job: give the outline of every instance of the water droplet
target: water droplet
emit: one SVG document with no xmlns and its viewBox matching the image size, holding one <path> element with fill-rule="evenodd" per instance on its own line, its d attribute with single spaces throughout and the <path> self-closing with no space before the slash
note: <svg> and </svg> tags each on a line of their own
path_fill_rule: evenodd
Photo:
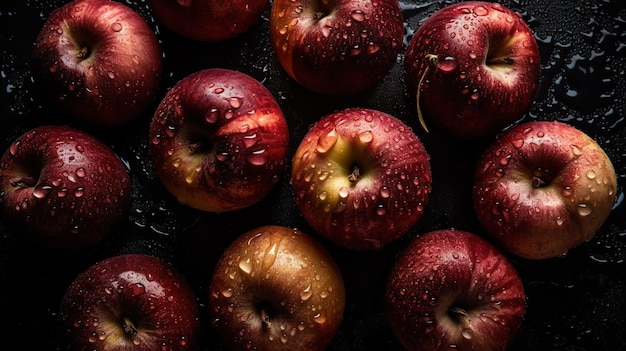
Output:
<svg viewBox="0 0 626 351">
<path fill-rule="evenodd" d="M 232 108 L 237 109 L 241 107 L 243 103 L 243 99 L 239 97 L 232 97 L 228 99 L 228 102 Z"/>
<path fill-rule="evenodd" d="M 321 153 L 325 153 L 329 151 L 336 143 L 338 139 L 337 131 L 334 129 L 330 131 L 330 132 L 323 136 L 318 139 L 317 148 L 316 147 L 317 152 Z"/>
<path fill-rule="evenodd" d="M 47 185 L 40 185 L 42 186 L 37 186 L 33 191 L 33 196 L 38 199 L 42 199 L 46 197 L 50 192 L 52 188 L 51 186 Z"/>
<path fill-rule="evenodd" d="M 250 164 L 257 166 L 259 166 L 263 165 L 267 163 L 267 159 L 264 154 L 265 150 L 266 149 L 261 149 L 263 150 L 259 150 L 255 151 L 248 155 L 247 160 Z"/>
<path fill-rule="evenodd" d="M 359 22 L 363 21 L 365 18 L 365 14 L 363 11 L 359 10 L 355 10 L 351 12 L 351 18 Z"/>
<path fill-rule="evenodd" d="M 110 25 L 111 30 L 115 32 L 119 32 L 121 31 L 123 27 L 121 23 L 117 22 L 115 22 Z"/>
<path fill-rule="evenodd" d="M 441 70 L 442 72 L 447 73 L 455 71 L 458 67 L 458 63 L 456 59 L 454 57 L 448 56 L 443 59 L 444 60 L 439 60 L 437 66 L 437 68 Z"/>
<path fill-rule="evenodd" d="M 468 340 L 473 338 L 473 333 L 471 329 L 467 328 L 463 328 L 461 333 L 462 333 L 463 338 L 468 339 Z"/>
<path fill-rule="evenodd" d="M 488 15 L 489 11 L 486 7 L 482 6 L 478 6 L 473 9 L 474 14 L 475 14 L 478 16 L 484 16 Z"/>
<path fill-rule="evenodd" d="M 302 301 L 306 301 L 307 300 L 312 296 L 313 292 L 311 285 L 309 284 L 304 290 L 300 292 L 300 297 Z"/>
<path fill-rule="evenodd" d="M 205 121 L 212 124 L 217 122 L 219 118 L 219 110 L 215 107 L 211 107 L 205 114 Z"/>
<path fill-rule="evenodd" d="M 84 194 L 84 188 L 82 187 L 78 187 L 80 188 L 76 188 L 74 192 L 74 196 L 80 198 L 78 197 L 82 197 Z"/>
<path fill-rule="evenodd" d="M 252 263 L 250 258 L 246 258 L 239 261 L 238 265 L 241 270 L 242 271 L 247 274 L 250 274 L 252 271 Z"/>
<path fill-rule="evenodd" d="M 364 131 L 359 134 L 359 140 L 364 143 L 368 143 L 372 141 L 374 136 L 374 135 L 372 131 Z"/>
<path fill-rule="evenodd" d="M 591 206 L 585 203 L 579 203 L 578 206 L 578 212 L 580 216 L 587 216 L 591 214 L 592 210 Z"/>
</svg>

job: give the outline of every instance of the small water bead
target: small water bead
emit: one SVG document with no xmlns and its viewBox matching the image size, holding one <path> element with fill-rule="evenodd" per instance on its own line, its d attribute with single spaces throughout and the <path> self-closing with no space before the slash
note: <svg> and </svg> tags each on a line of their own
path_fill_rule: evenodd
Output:
<svg viewBox="0 0 626 351">
<path fill-rule="evenodd" d="M 119 32 L 121 31 L 123 27 L 121 23 L 117 22 L 115 22 L 110 25 L 111 30 L 115 32 Z"/>
<path fill-rule="evenodd" d="M 363 11 L 359 10 L 355 10 L 351 12 L 351 18 L 356 21 L 361 22 L 365 19 L 365 14 Z"/>
</svg>

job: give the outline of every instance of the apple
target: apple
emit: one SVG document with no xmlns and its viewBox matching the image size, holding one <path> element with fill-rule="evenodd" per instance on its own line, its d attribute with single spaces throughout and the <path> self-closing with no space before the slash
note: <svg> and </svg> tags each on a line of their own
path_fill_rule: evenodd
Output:
<svg viewBox="0 0 626 351">
<path fill-rule="evenodd" d="M 195 72 L 182 79 L 168 92 L 157 108 L 150 125 L 150 154 L 156 172 L 167 189 L 180 202 L 197 209 L 210 212 L 221 212 L 238 210 L 252 205 L 263 199 L 280 179 L 284 170 L 289 146 L 289 132 L 287 123 L 280 107 L 270 91 L 259 81 L 244 73 L 227 69 L 214 68 Z"/>
<path fill-rule="evenodd" d="M 216 0 L 150 0 L 150 4 L 155 16 L 165 27 L 184 37 L 199 41 L 214 42 L 230 39 L 246 32 L 260 20 L 261 16 L 268 6 L 269 0 L 232 0 L 228 1 Z"/>
<path fill-rule="evenodd" d="M 524 319 L 526 306 L 526 298 L 523 284 L 515 268 L 506 256 L 485 239 L 467 231 L 451 229 L 442 229 L 427 233 L 415 238 L 398 256 L 389 274 L 385 295 L 385 312 L 391 329 L 403 346 L 408 350 L 441 351 L 450 349 L 504 351 L 512 343 Z"/>
<path fill-rule="evenodd" d="M 140 15 L 132 9 L 116 1 L 104 0 L 75 0 L 55 9 L 46 21 L 37 38 L 33 55 L 33 69 L 42 92 L 49 104 L 80 122 L 101 126 L 119 126 L 137 118 L 145 112 L 156 96 L 162 72 L 162 53 L 155 34 L 152 29 Z"/>
<path fill-rule="evenodd" d="M 73 350 L 94 351 L 125 350 L 130 351 L 153 350 L 183 351 L 196 349 L 198 342 L 200 312 L 195 292 L 181 273 L 169 263 L 154 256 L 142 254 L 123 254 L 109 257 L 94 264 L 78 275 L 65 292 L 59 310 L 59 314 L 67 339 Z"/>
<path fill-rule="evenodd" d="M 338 245 L 355 250 L 378 250 L 405 235 L 420 218 L 427 203 L 431 190 L 431 177 L 430 156 L 413 130 L 396 117 L 377 110 L 361 108 L 350 108 L 326 115 L 311 127 L 300 143 L 293 157 L 290 182 L 294 193 L 297 207 L 308 224 L 317 232 Z"/>
<path fill-rule="evenodd" d="M 321 351 L 327 346 L 336 334 L 343 319 L 345 304 L 345 291 L 343 277 L 333 258 L 325 248 L 312 237 L 297 229 L 273 225 L 268 225 L 253 229 L 239 236 L 225 250 L 215 268 L 210 285 L 209 303 L 211 323 L 231 350 L 285 351 L 296 350 Z"/>
<path fill-rule="evenodd" d="M 417 29 L 407 47 L 404 63 L 407 83 L 411 92 L 415 92 L 419 120 L 426 131 L 424 116 L 450 135 L 467 139 L 478 139 L 492 136 L 521 117 L 526 112 L 536 96 L 540 78 L 540 59 L 538 46 L 532 31 L 519 14 L 497 3 L 474 1 L 467 1 L 446 6 L 428 17 Z"/>
<path fill-rule="evenodd" d="M 94 246 L 115 233 L 126 220 L 131 200 L 131 181 L 126 167 L 109 146 L 90 134 L 68 126 L 50 125 L 36 127 L 17 137 L 0 158 L 0 209 L 3 220 L 10 224 L 18 233 L 23 233 L 44 246 L 76 250 Z"/>
<path fill-rule="evenodd" d="M 397 61 L 403 47 L 404 25 L 402 14 L 398 1 L 392 0 L 379 0 L 374 2 L 367 0 L 274 0 L 270 12 L 270 30 L 271 43 L 279 63 L 290 77 L 302 86 L 315 92 L 330 95 L 343 95 L 356 94 L 374 86 L 384 79 Z"/>
<path fill-rule="evenodd" d="M 485 151 L 477 166 L 473 188 L 473 201 L 479 221 L 487 233 L 509 251 L 519 256 L 530 259 L 545 259 L 565 254 L 571 249 L 592 238 L 607 218 L 616 200 L 617 192 L 616 174 L 611 160 L 596 141 L 580 130 L 563 122 L 536 120 L 519 125 L 502 133 Z"/>
</svg>

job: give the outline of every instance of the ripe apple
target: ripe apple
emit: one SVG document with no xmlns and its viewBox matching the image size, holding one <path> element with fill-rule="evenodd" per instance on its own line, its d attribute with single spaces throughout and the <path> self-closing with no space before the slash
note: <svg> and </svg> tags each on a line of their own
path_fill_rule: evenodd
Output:
<svg viewBox="0 0 626 351">
<path fill-rule="evenodd" d="M 33 67 L 43 94 L 49 101 L 51 105 L 79 121 L 95 125 L 116 126 L 129 122 L 143 113 L 154 100 L 159 84 L 162 71 L 162 54 L 155 33 L 142 17 L 132 9 L 118 2 L 107 0 L 75 0 L 55 9 L 45 23 L 38 36 L 33 55 Z"/>
<path fill-rule="evenodd" d="M 196 72 L 180 80 L 166 95 L 158 106 L 150 126 L 150 147 L 151 157 L 157 173 L 165 186 L 180 202 L 197 209 L 212 212 L 234 211 L 255 204 L 266 196 L 281 177 L 285 166 L 289 143 L 289 133 L 286 120 L 279 105 L 269 90 L 257 80 L 241 72 L 226 69 L 214 68 Z"/>
<path fill-rule="evenodd" d="M 229 1 L 215 0 L 150 0 L 150 5 L 153 10 L 155 17 L 161 21 L 165 27 L 184 37 L 199 41 L 214 42 L 233 38 L 247 31 L 260 20 L 261 16 L 268 6 L 269 0 L 233 0 Z"/>
<path fill-rule="evenodd" d="M 61 303 L 59 313 L 68 341 L 74 350 L 93 351 L 125 350 L 130 351 L 153 350 L 183 351 L 196 349 L 199 330 L 199 309 L 195 293 L 182 274 L 170 264 L 154 256 L 142 254 L 124 254 L 107 258 L 94 264 L 79 275 L 66 290 Z"/>
<path fill-rule="evenodd" d="M 270 30 L 271 42 L 279 62 L 291 78 L 306 88 L 319 93 L 331 95 L 346 95 L 361 92 L 379 83 L 389 72 L 396 62 L 403 47 L 404 24 L 401 9 L 397 0 L 379 0 L 374 2 L 367 0 L 274 0 L 270 11 Z"/>
<path fill-rule="evenodd" d="M 526 298 L 522 282 L 515 268 L 505 255 L 487 241 L 473 233 L 452 229 L 443 229 L 424 234 L 414 239 L 398 257 L 389 275 L 385 296 L 385 310 L 391 329 L 407 350 L 442 351 L 451 349 L 505 351 L 514 339 L 523 321 L 526 305 Z"/>
<path fill-rule="evenodd" d="M 310 236 L 299 230 L 281 226 L 269 225 L 250 230 L 236 239 L 224 252 L 215 269 L 211 281 L 209 298 L 211 322 L 231 350 L 248 350 L 252 347 L 258 351 L 305 350 L 313 351 L 323 350 L 336 334 L 343 319 L 345 303 L 345 293 L 343 277 L 333 258 L 323 246 Z"/>
<path fill-rule="evenodd" d="M 430 157 L 416 134 L 398 118 L 377 110 L 357 108 L 351 108 L 332 113 L 322 118 L 310 128 L 297 149 L 293 158 L 290 182 L 295 196 L 296 205 L 309 225 L 316 231 L 340 246 L 356 250 L 381 249 L 391 242 L 405 235 L 421 216 L 431 191 L 431 178 Z"/>
<path fill-rule="evenodd" d="M 607 218 L 616 200 L 617 192 L 616 174 L 611 161 L 599 144 L 583 132 L 570 125 L 555 121 L 531 121 L 517 126 L 502 133 L 484 153 L 477 167 L 473 188 L 474 206 L 481 224 L 487 232 L 505 248 L 516 255 L 531 259 L 544 259 L 558 256 L 592 238 Z"/>
<path fill-rule="evenodd" d="M 498 3 L 468 1 L 446 6 L 427 18 L 417 29 L 409 43 L 405 57 L 405 68 L 409 90 L 416 93 L 418 116 L 423 127 L 427 130 L 423 115 L 446 132 L 457 137 L 475 139 L 492 136 L 522 116 L 527 110 L 534 99 L 539 85 L 540 73 L 539 49 L 532 31 L 518 14 Z"/>
<path fill-rule="evenodd" d="M 27 234 L 41 244 L 64 249 L 80 249 L 95 245 L 116 232 L 126 219 L 131 199 L 131 181 L 125 166 L 110 147 L 90 134 L 67 126 L 38 126 L 17 138 L 4 153 L 0 161 L 0 208 L 3 219 L 19 232 Z"/>
</svg>

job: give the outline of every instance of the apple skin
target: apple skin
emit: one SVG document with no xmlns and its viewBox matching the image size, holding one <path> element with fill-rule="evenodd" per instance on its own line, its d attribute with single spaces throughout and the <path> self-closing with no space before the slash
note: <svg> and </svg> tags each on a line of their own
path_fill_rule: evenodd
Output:
<svg viewBox="0 0 626 351">
<path fill-rule="evenodd" d="M 289 132 L 286 120 L 279 105 L 269 90 L 258 81 L 247 74 L 227 69 L 214 68 L 195 72 L 179 81 L 166 95 L 158 106 L 150 126 L 150 154 L 157 173 L 165 186 L 180 202 L 197 209 L 210 212 L 221 212 L 238 210 L 252 205 L 263 199 L 280 179 L 284 170 L 289 146 Z"/>
<path fill-rule="evenodd" d="M 570 125 L 556 121 L 530 121 L 517 126 L 502 133 L 485 151 L 477 166 L 473 188 L 473 201 L 480 223 L 489 234 L 507 250 L 519 256 L 530 259 L 545 259 L 565 254 L 571 249 L 591 239 L 607 218 L 616 200 L 617 192 L 616 174 L 610 159 L 598 143 L 583 132 Z"/>
<path fill-rule="evenodd" d="M 16 139 L 3 154 L 0 160 L 0 208 L 3 219 L 19 232 L 27 235 L 42 245 L 64 249 L 79 250 L 96 245 L 115 233 L 126 220 L 130 206 L 132 189 L 130 177 L 125 166 L 110 147 L 86 132 L 67 126 L 50 125 L 35 127 Z"/>
<path fill-rule="evenodd" d="M 123 254 L 116 256 L 112 256 L 96 263 L 77 276 L 64 294 L 59 311 L 60 319 L 73 350 L 92 351 L 125 350 L 129 351 L 152 350 L 184 351 L 196 349 L 198 342 L 200 311 L 195 293 L 182 274 L 170 264 L 154 256 L 142 254 Z"/>
<path fill-rule="evenodd" d="M 379 0 L 374 3 L 368 0 L 339 0 L 335 1 L 321 0 L 275 0 L 272 5 L 270 15 L 270 32 L 271 42 L 279 62 L 288 75 L 301 85 L 312 91 L 328 95 L 345 95 L 356 94 L 374 86 L 386 76 L 396 62 L 403 47 L 404 24 L 401 10 L 398 2 L 393 0 Z"/>
<path fill-rule="evenodd" d="M 293 157 L 290 183 L 295 196 L 296 204 L 304 218 L 313 229 L 338 245 L 355 250 L 378 250 L 405 235 L 421 216 L 430 194 L 432 177 L 430 163 L 430 157 L 416 134 L 398 118 L 377 110 L 358 108 L 351 108 L 329 114 L 312 126 L 302 140 Z"/>
<path fill-rule="evenodd" d="M 50 105 L 69 115 L 78 121 L 101 126 L 119 126 L 137 118 L 146 111 L 155 98 L 162 74 L 162 53 L 155 34 L 143 18 L 131 8 L 118 2 L 106 0 L 75 0 L 55 9 L 46 21 L 36 40 L 33 56 L 33 68 L 43 95 Z"/>
<path fill-rule="evenodd" d="M 275 225 L 268 225 L 253 229 L 236 238 L 224 252 L 214 271 L 211 282 L 209 301 L 211 322 L 231 350 L 248 350 L 252 347 L 259 351 L 304 350 L 314 351 L 323 350 L 336 334 L 343 319 L 345 304 L 345 290 L 343 278 L 340 270 L 326 249 L 312 237 L 299 230 Z"/>
<path fill-rule="evenodd" d="M 417 95 L 418 115 L 425 129 L 424 116 L 450 135 L 465 139 L 477 139 L 492 136 L 521 117 L 528 109 L 536 96 L 540 79 L 540 54 L 536 40 L 531 30 L 519 14 L 497 3 L 468 1 L 446 6 L 427 18 L 417 29 L 410 41 L 406 51 L 405 64 L 406 80 L 410 91 Z M 438 58 L 434 62 L 431 58 L 433 54 Z"/>
<path fill-rule="evenodd" d="M 443 229 L 430 232 L 415 238 L 398 256 L 390 273 L 385 295 L 385 312 L 392 330 L 405 348 L 412 351 L 432 351 L 456 349 L 463 350 L 506 350 L 516 336 L 525 316 L 526 300 L 523 284 L 515 268 L 507 257 L 486 240 L 470 232 L 452 229 Z"/>
<path fill-rule="evenodd" d="M 261 16 L 268 6 L 269 0 L 231 0 L 227 1 L 219 0 L 150 0 L 150 5 L 153 10 L 155 17 L 159 19 L 165 27 L 184 37 L 194 40 L 208 42 L 216 42 L 233 38 L 247 31 L 260 20 Z"/>
</svg>

